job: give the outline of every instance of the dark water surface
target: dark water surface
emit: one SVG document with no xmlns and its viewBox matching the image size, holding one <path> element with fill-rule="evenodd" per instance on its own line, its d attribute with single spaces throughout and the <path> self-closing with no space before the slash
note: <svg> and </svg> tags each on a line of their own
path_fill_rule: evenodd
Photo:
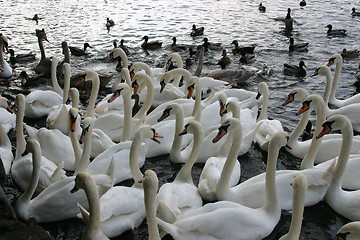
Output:
<svg viewBox="0 0 360 240">
<path fill-rule="evenodd" d="M 259 13 L 258 8 L 259 1 L 246 0 L 216 1 L 212 0 L 166 1 L 110 1 L 90 0 L 38 1 L 32 0 L 11 1 L 0 1 L 1 5 L 0 32 L 8 37 L 10 47 L 17 53 L 36 52 L 37 58 L 36 62 L 14 65 L 12 80 L 9 86 L 1 86 L 1 94 L 7 96 L 14 102 L 15 95 L 19 92 L 27 94 L 32 89 L 24 89 L 17 78 L 23 69 L 31 75 L 40 58 L 35 29 L 45 29 L 49 42 L 44 43 L 47 56 L 55 55 L 62 59 L 61 41 L 67 41 L 70 46 L 81 46 L 86 42 L 93 46 L 86 57 L 71 57 L 71 67 L 73 73 L 88 69 L 100 70 L 107 73 L 115 72 L 115 63 L 106 63 L 109 53 L 113 46 L 113 40 L 124 39 L 130 51 L 129 62 L 143 61 L 154 67 L 163 66 L 166 57 L 171 51 L 172 36 L 176 36 L 179 44 L 185 44 L 195 46 L 201 44 L 202 37 L 194 39 L 189 36 L 192 24 L 205 27 L 205 35 L 210 41 L 222 43 L 232 61 L 228 68 L 239 68 L 239 57 L 231 54 L 232 47 L 230 43 L 235 39 L 239 41 L 240 46 L 251 44 L 255 45 L 256 61 L 251 65 L 260 69 L 264 62 L 273 70 L 271 75 L 252 78 L 244 88 L 255 91 L 259 82 L 267 81 L 271 93 L 268 117 L 280 120 L 285 130 L 291 131 L 301 117 L 294 114 L 299 108 L 299 103 L 293 103 L 285 107 L 281 105 L 293 87 L 303 87 L 311 93 L 322 94 L 325 87 L 325 77 L 309 77 L 320 64 L 326 64 L 332 54 L 341 52 L 343 48 L 350 50 L 359 48 L 360 33 L 359 18 L 354 18 L 350 15 L 352 6 L 360 9 L 359 1 L 351 0 L 337 0 L 309 1 L 304 9 L 299 7 L 299 1 L 275 0 L 262 1 L 267 8 L 266 13 Z M 335 234 L 340 227 L 350 221 L 335 213 L 324 201 L 314 206 L 305 209 L 302 231 L 300 239 L 335 239 Z M 54 239 L 80 239 L 83 223 L 79 218 L 65 221 L 40 225 L 49 230 Z M 239 158 L 242 166 L 242 181 L 265 170 L 266 154 L 253 145 L 248 153 Z M 151 168 L 157 172 L 162 183 L 172 180 L 181 166 L 170 163 L 168 155 L 147 160 L 143 170 Z M 344 98 L 353 94 L 355 90 L 348 86 L 355 81 L 354 75 L 359 65 L 359 58 L 349 60 L 345 59 L 337 94 L 337 98 Z M 294 29 L 291 34 L 297 42 L 310 42 L 309 51 L 304 53 L 288 53 L 288 36 L 284 30 L 284 23 L 278 19 L 284 18 L 289 7 L 292 9 L 292 16 L 295 20 Z M 282 74 L 283 63 L 297 64 L 302 59 L 308 67 L 306 77 L 300 79 Z M 221 55 L 220 51 L 211 51 L 205 55 L 202 76 L 219 68 L 216 64 Z M 277 239 L 288 231 L 292 212 L 283 212 L 280 222 L 268 239 Z M 281 150 L 278 169 L 295 169 L 301 161 Z M 159 40 L 163 42 L 163 49 L 147 52 L 141 49 L 141 38 L 147 34 L 151 40 Z M 125 233 L 115 239 L 147 239 L 147 227 L 145 221 L 139 228 L 132 232 Z M 326 24 L 331 24 L 336 28 L 346 28 L 349 36 L 329 38 L 326 34 Z M 5 191 L 13 204 L 21 192 L 16 189 L 10 179 Z M 196 185 L 203 165 L 195 164 L 193 172 Z M 117 24 L 108 32 L 105 26 L 107 16 Z M 110 91 L 110 89 L 100 90 L 98 101 Z M 36 12 L 42 19 L 37 23 L 31 19 Z M 43 122 L 33 121 L 29 124 L 41 126 Z M 184 60 L 188 57 L 187 53 L 181 53 Z M 189 71 L 194 72 L 195 66 L 190 66 Z"/>
</svg>

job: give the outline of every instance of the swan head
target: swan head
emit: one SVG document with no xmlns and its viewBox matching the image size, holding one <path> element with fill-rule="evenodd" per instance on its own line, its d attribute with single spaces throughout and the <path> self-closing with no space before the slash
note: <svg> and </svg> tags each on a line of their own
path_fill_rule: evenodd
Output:
<svg viewBox="0 0 360 240">
<path fill-rule="evenodd" d="M 196 76 L 192 76 L 189 81 L 189 84 L 187 89 L 188 91 L 187 98 L 189 99 L 191 98 L 196 87 L 200 84 L 199 82 L 199 78 Z"/>
<path fill-rule="evenodd" d="M 158 179 L 156 174 L 153 170 L 149 169 L 147 170 L 146 170 L 143 177 L 139 182 L 143 184 L 143 188 L 150 192 L 154 192 L 156 193 L 158 189 Z M 145 195 L 145 199 L 147 197 L 146 193 Z"/>
<path fill-rule="evenodd" d="M 360 235 L 360 222 L 358 221 L 355 221 L 348 223 L 341 227 L 336 235 L 336 240 L 344 240 L 348 239 L 349 240 L 354 239 L 358 239 L 358 238 Z"/>
<path fill-rule="evenodd" d="M 179 136 L 181 136 L 189 133 L 194 134 L 200 131 L 202 131 L 202 126 L 199 122 L 195 120 L 191 120 L 188 124 L 185 125 L 183 130 L 179 133 Z"/>
<path fill-rule="evenodd" d="M 297 191 L 298 193 L 298 191 L 303 189 L 307 189 L 308 183 L 307 179 L 305 175 L 302 173 L 300 172 L 296 174 L 294 179 L 291 185 L 292 185 L 293 189 L 293 191 Z"/>
<path fill-rule="evenodd" d="M 268 85 L 264 82 L 260 82 L 258 86 L 258 92 L 256 98 L 257 101 L 261 96 L 263 94 L 268 91 Z"/>
<path fill-rule="evenodd" d="M 146 84 L 146 80 L 149 83 L 151 83 L 151 81 L 150 77 L 146 74 L 141 72 L 137 72 L 134 76 L 132 80 L 132 88 L 134 88 L 134 94 L 136 94 L 138 92 L 139 88 L 142 84 Z"/>
<path fill-rule="evenodd" d="M 70 130 L 71 132 L 75 132 L 76 128 L 76 123 L 79 113 L 77 108 L 70 108 L 69 112 L 70 124 Z"/>
<path fill-rule="evenodd" d="M 325 105 L 323 98 L 318 95 L 309 95 L 309 96 L 305 98 L 302 104 L 302 107 L 300 108 L 296 114 L 297 115 L 299 115 L 303 113 L 308 110 L 314 109 L 317 106 L 321 104 L 321 105 Z"/>
<path fill-rule="evenodd" d="M 335 63 L 336 64 L 341 63 L 343 62 L 343 58 L 342 58 L 341 54 L 335 54 L 331 56 L 328 61 L 327 65 L 328 67 Z"/>
<path fill-rule="evenodd" d="M 95 186 L 95 182 L 93 178 L 90 173 L 85 172 L 81 172 L 79 173 L 78 173 L 75 179 L 75 186 L 69 191 L 72 193 L 74 193 L 81 189 L 85 189 L 86 185 L 90 182 L 92 182 Z"/>
<path fill-rule="evenodd" d="M 8 112 L 13 113 L 12 109 L 11 108 L 9 100 L 7 98 L 0 96 L 0 107 L 6 109 Z"/>
<path fill-rule="evenodd" d="M 141 138 L 140 136 L 142 135 L 143 138 L 149 138 L 154 141 L 160 144 L 160 140 L 159 142 L 158 138 L 163 138 L 163 136 L 158 133 L 157 132 L 156 130 L 149 125 L 142 125 L 137 131 L 134 137 L 134 139 L 137 138 Z"/>
<path fill-rule="evenodd" d="M 121 95 L 121 93 L 125 93 L 130 94 L 130 86 L 129 88 L 128 84 L 124 83 L 121 83 L 117 85 L 116 89 L 113 94 L 108 100 L 108 103 L 110 103 L 114 101 L 115 99 Z"/>
<path fill-rule="evenodd" d="M 218 101 L 220 106 L 219 115 L 222 116 L 226 114 L 227 112 L 227 97 L 225 93 L 224 92 L 220 92 L 218 96 Z"/>
<path fill-rule="evenodd" d="M 318 67 L 311 76 L 311 77 L 319 75 L 325 76 L 332 73 L 331 72 L 331 71 L 329 67 L 325 65 L 322 65 Z"/>
<path fill-rule="evenodd" d="M 318 139 L 325 135 L 326 134 L 330 133 L 332 131 L 340 130 L 346 127 L 346 126 L 350 126 L 351 128 L 351 123 L 348 117 L 347 117 L 343 115 L 337 114 L 328 118 L 322 125 L 322 128 L 321 132 L 315 137 Z"/>
<path fill-rule="evenodd" d="M 214 143 L 218 142 L 221 138 L 225 136 L 229 131 L 232 131 L 232 129 L 237 129 L 241 131 L 241 123 L 239 119 L 234 118 L 230 118 L 221 124 L 221 125 L 218 129 L 218 133 L 214 138 L 212 141 Z"/>
<path fill-rule="evenodd" d="M 87 136 L 90 131 L 91 129 L 92 131 L 93 123 L 93 119 L 92 117 L 88 117 L 84 119 L 82 127 L 82 132 L 79 140 L 80 144 L 84 143 Z"/>
<path fill-rule="evenodd" d="M 284 103 L 282 105 L 284 106 L 295 100 L 302 101 L 308 96 L 308 92 L 305 89 L 301 88 L 295 88 L 293 89 L 292 89 Z"/>
<path fill-rule="evenodd" d="M 120 48 L 115 48 L 110 52 L 110 56 L 107 62 L 109 63 L 109 62 L 118 57 L 124 58 L 125 56 L 126 58 L 126 55 L 124 51 Z"/>
<path fill-rule="evenodd" d="M 75 86 L 77 86 L 83 82 L 86 81 L 92 81 L 94 85 L 94 83 L 95 83 L 99 84 L 100 82 L 99 77 L 97 73 L 98 72 L 96 72 L 92 70 L 89 70 L 85 72 L 80 74 L 79 79 L 76 83 Z"/>
<path fill-rule="evenodd" d="M 163 114 L 161 115 L 157 121 L 159 122 L 165 119 L 171 115 L 171 114 L 175 114 L 180 111 L 182 111 L 182 106 L 180 104 L 176 103 L 172 103 L 170 104 L 163 110 Z"/>
</svg>

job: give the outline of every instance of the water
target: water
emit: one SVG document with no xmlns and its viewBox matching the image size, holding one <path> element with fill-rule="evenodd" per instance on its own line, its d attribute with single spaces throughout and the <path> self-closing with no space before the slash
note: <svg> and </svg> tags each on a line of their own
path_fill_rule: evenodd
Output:
<svg viewBox="0 0 360 240">
<path fill-rule="evenodd" d="M 233 62 L 228 68 L 235 68 L 239 66 L 238 61 L 239 57 L 230 54 L 232 49 L 231 42 L 236 39 L 241 45 L 256 44 L 256 61 L 251 65 L 260 68 L 264 62 L 273 70 L 270 76 L 252 78 L 244 88 L 255 91 L 260 81 L 267 81 L 271 93 L 270 98 L 269 117 L 280 120 L 287 131 L 292 131 L 300 117 L 293 114 L 300 108 L 299 103 L 294 103 L 284 107 L 281 105 L 292 87 L 303 87 L 311 93 L 322 94 L 325 87 L 325 77 L 308 77 L 321 64 L 325 64 L 332 54 L 341 52 L 343 48 L 350 50 L 358 48 L 360 38 L 359 23 L 360 18 L 353 18 L 350 14 L 352 7 L 357 7 L 358 2 L 353 0 L 337 0 L 309 1 L 306 7 L 300 9 L 298 1 L 274 0 L 261 1 L 267 9 L 265 13 L 259 13 L 257 8 L 260 1 L 216 1 L 210 0 L 194 1 L 117 1 L 81 0 L 47 1 L 1 1 L 2 11 L 0 22 L 0 32 L 8 37 L 10 46 L 17 53 L 35 52 L 40 59 L 35 29 L 45 29 L 49 43 L 44 43 L 47 56 L 55 55 L 61 58 L 61 41 L 67 41 L 69 45 L 81 47 L 86 42 L 93 46 L 86 57 L 71 57 L 71 65 L 73 73 L 88 69 L 100 70 L 109 73 L 115 71 L 115 63 L 106 63 L 114 39 L 118 41 L 123 38 L 130 51 L 129 62 L 143 61 L 154 67 L 163 66 L 165 57 L 171 52 L 170 46 L 172 37 L 176 35 L 178 44 L 185 44 L 195 46 L 201 44 L 202 37 L 193 39 L 189 35 L 192 24 L 205 27 L 205 35 L 211 42 L 221 42 Z M 301 239 L 334 239 L 335 233 L 341 226 L 349 221 L 334 212 L 324 201 L 313 207 L 305 209 Z M 242 165 L 242 181 L 265 170 L 266 153 L 261 152 L 257 146 L 253 146 L 247 154 L 239 159 Z M 55 239 L 80 239 L 83 224 L 78 218 L 73 220 L 41 225 L 49 230 Z M 288 38 L 284 30 L 284 23 L 277 19 L 285 17 L 288 7 L 292 8 L 292 17 L 296 20 L 292 34 L 296 42 L 310 42 L 309 53 L 288 53 Z M 1 86 L 0 93 L 9 97 L 13 102 L 16 93 L 21 92 L 26 94 L 32 89 L 23 89 L 17 77 L 22 70 L 26 70 L 30 75 L 34 74 L 33 69 L 39 61 L 15 65 L 10 86 Z M 168 155 L 154 159 L 148 159 L 143 170 L 153 168 L 159 175 L 161 183 L 172 180 L 181 166 L 169 163 Z M 345 60 L 337 94 L 338 99 L 353 95 L 354 89 L 349 88 L 349 84 L 354 82 L 354 76 L 360 59 Z M 301 79 L 286 76 L 282 73 L 283 63 L 297 64 L 303 59 L 307 66 L 307 76 Z M 222 52 L 213 51 L 206 54 L 204 60 L 203 75 L 219 68 L 216 64 Z M 287 231 L 292 212 L 283 212 L 282 218 L 275 230 L 267 239 L 276 239 Z M 147 34 L 151 40 L 159 40 L 163 42 L 162 50 L 146 52 L 141 49 L 141 38 Z M 278 169 L 296 168 L 300 161 L 281 150 Z M 143 239 L 147 237 L 146 222 L 139 228 L 123 235 L 118 239 Z M 330 38 L 326 36 L 326 24 L 331 24 L 336 28 L 344 28 L 348 30 L 348 37 Z M 14 185 L 8 184 L 8 196 L 14 203 L 19 192 L 12 190 Z M 107 16 L 117 24 L 108 32 L 105 26 Z M 196 184 L 202 164 L 196 164 L 193 171 Z M 38 24 L 31 19 L 36 12 L 41 18 Z M 109 89 L 101 90 L 98 100 L 108 93 Z M 193 72 L 196 66 L 192 66 L 188 69 Z M 185 61 L 187 52 L 181 54 Z M 39 125 L 43 123 L 30 122 Z"/>
</svg>

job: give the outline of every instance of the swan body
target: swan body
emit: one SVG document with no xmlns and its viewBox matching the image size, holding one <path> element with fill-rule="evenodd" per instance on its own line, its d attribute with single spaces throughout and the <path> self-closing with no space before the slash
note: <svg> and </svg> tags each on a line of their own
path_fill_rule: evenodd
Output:
<svg viewBox="0 0 360 240">
<path fill-rule="evenodd" d="M 356 103 L 360 103 L 360 95 L 357 94 L 353 96 L 346 99 L 341 100 L 336 98 L 336 92 L 338 87 L 338 83 L 339 81 L 343 63 L 343 59 L 341 55 L 339 54 L 334 54 L 329 60 L 327 66 L 331 66 L 334 62 L 336 64 L 334 76 L 333 78 L 331 91 L 329 100 L 329 104 L 330 104 L 338 108 L 343 107 L 350 104 Z M 325 72 L 326 76 L 327 76 L 328 72 Z"/>
<path fill-rule="evenodd" d="M 14 114 L 10 107 L 8 103 L 8 99 L 0 96 L 0 122 L 6 133 L 6 134 L 12 129 L 16 127 L 16 114 Z"/>
<path fill-rule="evenodd" d="M 360 213 L 356 207 L 360 200 L 360 190 L 354 191 L 346 191 L 342 189 L 341 185 L 342 177 L 345 171 L 349 157 L 350 153 L 350 149 L 353 136 L 350 120 L 345 116 L 339 114 L 330 117 L 323 124 L 323 130 L 316 136 L 319 138 L 333 130 L 341 130 L 343 138 L 342 146 L 341 151 L 334 170 L 334 176 L 329 187 L 325 196 L 325 200 L 330 206 L 335 211 L 349 219 L 353 221 L 356 221 L 360 219 Z"/>
<path fill-rule="evenodd" d="M 21 189 L 25 191 L 28 185 L 31 178 L 33 166 L 32 160 L 32 154 L 22 155 L 25 151 L 26 143 L 23 131 L 23 121 L 25 105 L 25 96 L 21 94 L 17 94 L 15 102 L 17 106 L 16 127 L 16 151 L 15 158 L 11 167 L 11 172 L 12 176 Z M 52 184 L 54 180 L 52 179 L 60 179 L 65 177 L 65 171 L 61 170 L 61 165 L 58 167 L 56 164 L 44 157 L 42 157 L 41 160 L 40 174 L 38 183 L 35 191 L 38 193 L 42 191 Z"/>
<path fill-rule="evenodd" d="M 5 61 L 3 53 L 3 49 L 6 49 L 6 51 L 10 51 L 8 49 L 8 38 L 1 34 L 0 39 L 0 50 L 1 48 L 0 55 L 0 65 L 1 69 L 0 74 L 0 78 L 10 78 L 12 75 L 12 69 L 9 64 Z"/>
<path fill-rule="evenodd" d="M 295 176 L 295 177 L 292 183 L 293 191 L 293 198 L 292 217 L 291 224 L 288 233 L 281 237 L 279 240 L 286 240 L 299 239 L 303 217 L 304 205 L 305 198 L 307 186 L 308 185 L 307 180 L 305 175 L 301 173 L 300 173 Z"/>
<path fill-rule="evenodd" d="M 2 124 L 0 124 L 0 154 L 2 162 L 4 166 L 5 174 L 9 174 L 12 162 L 14 158 L 12 151 L 12 146 L 9 137 L 8 137 L 6 132 L 4 129 Z"/>
<path fill-rule="evenodd" d="M 284 131 L 281 122 L 278 120 L 272 120 L 268 119 L 267 114 L 268 108 L 269 94 L 268 85 L 264 82 L 260 82 L 258 86 L 258 93 L 257 98 L 259 98 L 261 94 L 262 96 L 263 94 L 263 99 L 262 108 L 259 116 L 258 117 L 258 122 L 262 122 L 262 124 L 255 136 L 255 141 L 263 151 L 267 151 L 268 145 L 269 142 L 273 134 L 278 131 Z"/>
<path fill-rule="evenodd" d="M 246 240 L 253 239 L 262 239 L 272 232 L 275 226 L 279 221 L 281 213 L 276 193 L 275 176 L 276 161 L 280 147 L 286 144 L 286 139 L 283 133 L 274 134 L 274 140 L 271 144 L 274 149 L 274 153 L 270 155 L 269 160 L 272 164 L 267 165 L 271 170 L 267 177 L 267 187 L 266 191 L 267 199 L 266 203 L 259 208 L 253 209 L 237 203 L 226 201 L 221 201 L 207 204 L 193 211 L 187 213 L 179 217 L 173 224 L 167 223 L 159 219 L 156 220 L 163 230 L 171 234 L 174 239 L 242 239 Z M 237 152 L 240 145 L 239 143 L 235 145 L 233 140 L 232 151 Z"/>
<path fill-rule="evenodd" d="M 359 239 L 360 235 L 360 222 L 358 221 L 354 221 L 346 224 L 340 228 L 336 235 L 337 239 L 341 239 L 354 240 Z"/>
</svg>

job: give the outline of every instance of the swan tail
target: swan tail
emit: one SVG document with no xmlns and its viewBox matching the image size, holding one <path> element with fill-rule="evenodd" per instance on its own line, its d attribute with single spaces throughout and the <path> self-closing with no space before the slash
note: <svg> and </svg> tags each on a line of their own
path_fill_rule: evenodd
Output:
<svg viewBox="0 0 360 240">
<path fill-rule="evenodd" d="M 175 239 L 179 238 L 178 237 L 178 232 L 177 234 L 178 229 L 179 228 L 170 223 L 164 221 L 158 218 L 156 219 L 158 224 L 162 229 L 161 234 L 161 236 L 165 236 L 167 232 L 168 233 Z"/>
<path fill-rule="evenodd" d="M 53 183 L 64 178 L 65 176 L 65 174 L 63 170 L 64 165 L 64 161 L 62 161 L 57 167 L 54 171 L 50 178 L 50 182 Z"/>
<path fill-rule="evenodd" d="M 89 225 L 90 215 L 90 213 L 83 207 L 78 203 L 77 204 L 77 205 L 80 211 L 81 215 L 81 218 L 79 213 L 78 216 L 78 217 L 83 219 L 84 225 L 87 226 Z"/>
</svg>

